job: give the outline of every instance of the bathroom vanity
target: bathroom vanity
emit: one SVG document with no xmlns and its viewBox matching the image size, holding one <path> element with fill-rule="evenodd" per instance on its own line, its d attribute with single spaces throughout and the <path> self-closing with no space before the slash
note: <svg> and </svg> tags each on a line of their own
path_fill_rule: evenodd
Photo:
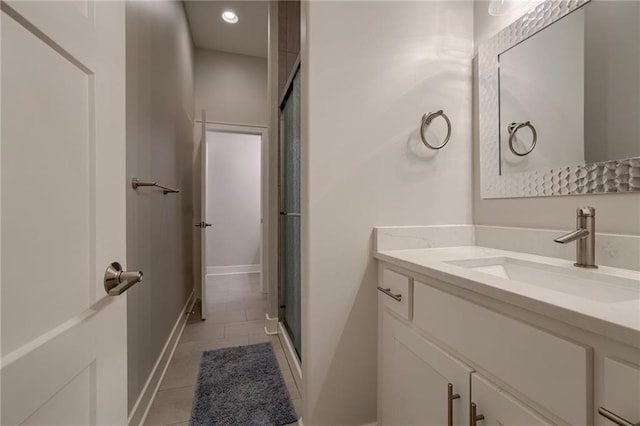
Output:
<svg viewBox="0 0 640 426">
<path fill-rule="evenodd" d="M 379 269 L 379 425 L 472 425 L 477 424 L 546 425 L 550 424 L 595 425 L 615 425 L 598 413 L 600 407 L 632 423 L 640 420 L 640 272 L 603 267 L 595 271 L 578 270 L 570 261 L 474 246 L 375 251 Z"/>
</svg>

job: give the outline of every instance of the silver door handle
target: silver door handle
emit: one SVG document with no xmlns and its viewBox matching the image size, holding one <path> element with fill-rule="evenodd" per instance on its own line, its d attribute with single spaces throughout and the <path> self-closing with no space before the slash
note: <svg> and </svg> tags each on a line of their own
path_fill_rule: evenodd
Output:
<svg viewBox="0 0 640 426">
<path fill-rule="evenodd" d="M 279 215 L 284 216 L 288 216 L 301 217 L 301 213 L 296 213 L 283 211 L 279 213 L 281 214 Z"/>
<path fill-rule="evenodd" d="M 196 227 L 204 228 L 212 226 L 211 224 L 205 222 L 201 222 L 197 224 L 194 226 Z"/>
<path fill-rule="evenodd" d="M 401 301 L 402 299 L 402 294 L 394 294 L 392 293 L 390 288 L 387 288 L 377 287 L 378 290 L 389 296 L 398 301 Z"/>
<path fill-rule="evenodd" d="M 453 392 L 453 385 L 452 383 L 448 383 L 448 405 L 447 409 L 448 415 L 448 420 L 447 425 L 449 426 L 453 426 L 453 401 L 460 398 L 459 394 Z"/>
<path fill-rule="evenodd" d="M 117 262 L 113 262 L 106 269 L 104 277 L 104 288 L 108 295 L 112 296 L 116 296 L 121 294 L 130 288 L 130 287 L 143 280 L 143 275 L 142 271 L 130 272 L 123 271 L 121 265 Z"/>
<path fill-rule="evenodd" d="M 639 426 L 640 422 L 635 424 L 625 419 L 610 411 L 603 407 L 599 407 L 598 412 L 600 415 L 606 418 L 616 424 L 620 426 Z"/>
<path fill-rule="evenodd" d="M 478 421 L 486 419 L 485 418 L 485 416 L 481 414 L 479 416 L 477 413 L 477 407 L 475 403 L 471 403 L 470 408 L 470 426 L 476 426 Z"/>
</svg>

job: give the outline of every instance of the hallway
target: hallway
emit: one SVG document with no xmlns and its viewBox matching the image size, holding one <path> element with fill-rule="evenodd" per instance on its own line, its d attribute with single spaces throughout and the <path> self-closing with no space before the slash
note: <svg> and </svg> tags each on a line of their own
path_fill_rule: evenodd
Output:
<svg viewBox="0 0 640 426">
<path fill-rule="evenodd" d="M 188 426 L 202 352 L 210 350 L 268 342 L 272 343 L 285 382 L 299 418 L 300 396 L 282 347 L 277 336 L 267 336 L 264 331 L 267 296 L 260 291 L 260 275 L 256 273 L 207 276 L 207 297 L 206 306 L 208 314 L 206 321 L 200 321 L 198 312 L 191 312 L 190 316 L 145 422 L 148 426 Z"/>
</svg>

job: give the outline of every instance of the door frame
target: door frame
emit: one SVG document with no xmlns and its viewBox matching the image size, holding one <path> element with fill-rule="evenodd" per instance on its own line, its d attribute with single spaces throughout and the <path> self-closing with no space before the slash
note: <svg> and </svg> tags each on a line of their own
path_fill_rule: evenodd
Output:
<svg viewBox="0 0 640 426">
<path fill-rule="evenodd" d="M 205 156 L 207 152 L 207 132 L 229 133 L 259 135 L 261 139 L 260 201 L 261 221 L 260 258 L 261 265 L 260 268 L 260 283 L 261 291 L 266 294 L 270 291 L 267 284 L 268 270 L 268 243 L 270 236 L 268 231 L 269 215 L 269 192 L 268 188 L 269 164 L 269 126 L 252 125 L 205 120 L 205 134 L 202 138 L 204 144 L 202 148 L 202 155 Z M 205 199 L 207 167 L 203 167 L 201 171 L 201 177 L 203 184 L 201 188 L 201 203 Z M 201 268 L 202 272 L 201 287 L 206 287 L 206 262 L 202 262 Z M 206 301 L 202 301 L 202 310 L 206 309 Z M 203 120 L 195 120 L 201 123 Z M 204 217 L 200 219 L 206 221 Z M 203 246 L 206 247 L 206 241 Z M 200 294 L 207 294 L 203 292 Z"/>
</svg>

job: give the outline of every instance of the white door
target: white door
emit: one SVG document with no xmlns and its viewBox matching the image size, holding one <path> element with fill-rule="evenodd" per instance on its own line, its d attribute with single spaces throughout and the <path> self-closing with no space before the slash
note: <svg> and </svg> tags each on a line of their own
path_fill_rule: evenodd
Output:
<svg viewBox="0 0 640 426">
<path fill-rule="evenodd" d="M 125 36 L 124 3 L 92 1 L 59 2 L 1 1 L 1 188 L 0 192 L 1 212 L 1 421 L 2 425 L 31 424 L 64 425 L 123 425 L 127 423 L 126 296 L 107 296 L 103 284 L 104 269 L 113 261 L 125 262 L 125 85 L 124 62 Z"/>
<path fill-rule="evenodd" d="M 201 285 L 201 319 L 206 321 L 207 311 L 206 301 L 207 267 L 206 238 L 206 231 L 211 225 L 206 222 L 207 190 L 206 192 L 207 182 L 207 137 L 206 130 L 207 126 L 206 119 L 206 110 L 202 110 L 201 117 L 201 156 L 200 160 L 201 180 L 200 191 L 201 189 L 200 222 L 196 225 L 201 229 L 197 236 L 200 240 L 200 253 Z"/>
<path fill-rule="evenodd" d="M 470 396 L 469 380 L 472 369 L 409 329 L 406 325 L 400 323 L 385 312 L 383 316 L 382 367 L 381 392 L 382 401 L 381 412 L 382 425 L 396 426 L 469 425 L 468 411 Z"/>
<path fill-rule="evenodd" d="M 512 396 L 496 386 L 492 383 L 476 373 L 472 373 L 472 400 L 476 407 L 476 422 L 471 422 L 472 425 L 476 424 L 480 426 L 489 425 L 514 426 L 550 426 L 554 424 L 535 412 Z"/>
</svg>

